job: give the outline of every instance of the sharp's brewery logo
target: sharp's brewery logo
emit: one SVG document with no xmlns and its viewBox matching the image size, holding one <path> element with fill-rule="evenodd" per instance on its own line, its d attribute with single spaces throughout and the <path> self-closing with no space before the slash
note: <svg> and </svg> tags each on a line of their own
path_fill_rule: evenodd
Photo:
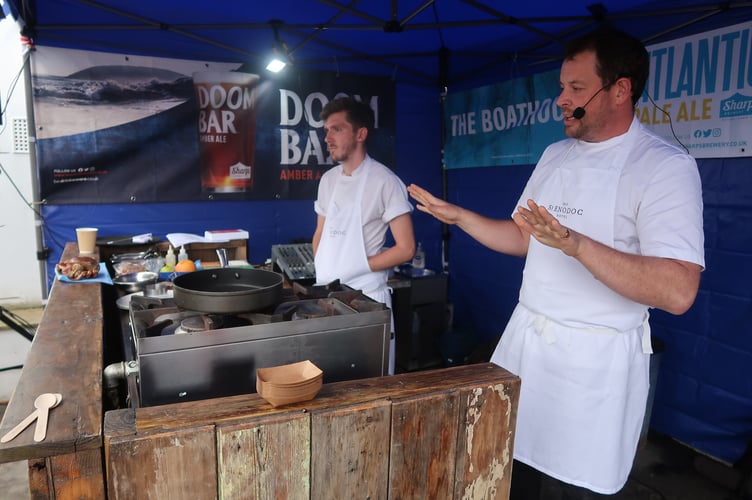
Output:
<svg viewBox="0 0 752 500">
<path fill-rule="evenodd" d="M 231 166 L 230 169 L 229 175 L 231 179 L 250 179 L 251 175 L 251 167 L 238 162 L 237 164 Z"/>
<path fill-rule="evenodd" d="M 752 116 L 752 97 L 746 96 L 736 92 L 734 95 L 721 101 L 720 114 L 720 118 L 730 118 L 748 116 Z"/>
</svg>

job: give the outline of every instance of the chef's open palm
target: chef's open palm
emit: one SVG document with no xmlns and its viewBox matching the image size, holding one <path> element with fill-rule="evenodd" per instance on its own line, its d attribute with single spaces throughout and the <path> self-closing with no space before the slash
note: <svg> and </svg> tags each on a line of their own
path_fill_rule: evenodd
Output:
<svg viewBox="0 0 752 500">
<path fill-rule="evenodd" d="M 434 196 L 424 189 L 414 184 L 412 184 L 407 187 L 410 196 L 418 202 L 417 209 L 433 216 L 445 224 L 456 224 L 459 216 L 460 208 L 454 205 Z"/>
<path fill-rule="evenodd" d="M 513 214 L 513 220 L 521 230 L 528 233 L 533 236 L 536 240 L 545 245 L 562 250 L 566 254 L 572 256 L 576 254 L 578 245 L 578 235 L 573 231 L 565 227 L 552 215 L 542 206 L 537 205 L 532 199 L 527 201 L 528 209 L 519 205 L 517 213 Z"/>
</svg>

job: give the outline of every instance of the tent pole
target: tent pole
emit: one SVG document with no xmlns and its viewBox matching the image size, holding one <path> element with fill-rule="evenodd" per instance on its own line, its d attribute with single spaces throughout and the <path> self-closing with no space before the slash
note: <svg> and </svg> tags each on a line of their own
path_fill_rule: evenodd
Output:
<svg viewBox="0 0 752 500">
<path fill-rule="evenodd" d="M 43 231 L 44 219 L 41 213 L 43 203 L 40 198 L 39 181 L 37 166 L 36 143 L 36 128 L 33 109 L 33 91 L 31 69 L 31 57 L 34 50 L 33 45 L 27 47 L 28 53 L 24 67 L 24 74 L 26 90 L 26 97 L 28 140 L 30 144 L 29 152 L 32 182 L 32 205 L 35 221 L 35 236 L 37 248 L 37 258 L 39 265 L 41 290 L 43 303 L 48 299 L 47 274 L 47 259 L 50 251 L 45 248 Z"/>
<path fill-rule="evenodd" d="M 446 46 L 442 46 L 439 51 L 439 75 L 440 97 L 440 116 L 441 138 L 441 165 L 442 191 L 442 198 L 448 201 L 448 186 L 447 171 L 445 161 L 445 153 L 444 149 L 445 145 L 444 112 L 446 97 L 448 89 L 449 61 L 449 51 Z M 449 242 L 450 234 L 449 227 L 446 223 L 442 223 L 442 237 L 441 241 L 442 261 L 442 272 L 449 273 Z"/>
</svg>

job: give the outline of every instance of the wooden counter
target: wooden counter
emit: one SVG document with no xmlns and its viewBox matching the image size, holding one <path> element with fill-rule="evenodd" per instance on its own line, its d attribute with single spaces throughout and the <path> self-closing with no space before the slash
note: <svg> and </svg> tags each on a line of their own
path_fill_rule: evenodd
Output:
<svg viewBox="0 0 752 500">
<path fill-rule="evenodd" d="M 35 422 L 12 441 L 0 444 L 0 463 L 29 459 L 29 473 L 32 498 L 104 498 L 104 480 L 102 462 L 102 428 L 103 416 L 102 393 L 103 343 L 102 285 L 98 283 L 66 283 L 55 280 L 47 304 L 33 340 L 18 382 L 0 425 L 0 435 L 4 435 L 34 410 L 34 401 L 38 395 L 49 392 L 62 394 L 62 402 L 50 411 L 46 438 L 38 443 L 33 440 Z M 63 253 L 63 260 L 77 255 L 76 243 L 68 243 Z"/>
<path fill-rule="evenodd" d="M 33 442 L 33 424 L 14 440 L 0 445 L 0 463 L 28 459 L 31 498 L 79 499 L 206 498 L 508 498 L 512 460 L 512 447 L 520 380 L 494 364 L 481 364 L 324 385 L 315 400 L 275 409 L 255 394 L 161 406 L 103 412 L 102 375 L 104 363 L 102 284 L 55 282 L 19 381 L 0 427 L 3 435 L 33 410 L 33 400 L 43 392 L 61 392 L 63 402 L 51 411 L 46 440 Z M 75 243 L 66 245 L 64 259 L 76 253 Z"/>
</svg>

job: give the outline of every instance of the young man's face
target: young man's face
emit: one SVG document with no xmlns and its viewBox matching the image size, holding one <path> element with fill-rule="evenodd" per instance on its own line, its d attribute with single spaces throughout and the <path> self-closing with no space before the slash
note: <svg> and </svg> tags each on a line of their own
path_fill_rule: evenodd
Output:
<svg viewBox="0 0 752 500">
<path fill-rule="evenodd" d="M 331 114 L 326 120 L 324 127 L 326 133 L 325 140 L 329 152 L 333 160 L 340 162 L 346 162 L 351 156 L 354 151 L 360 147 L 365 139 L 366 128 L 355 129 L 352 123 L 347 121 L 347 113 L 344 111 Z"/>
</svg>

